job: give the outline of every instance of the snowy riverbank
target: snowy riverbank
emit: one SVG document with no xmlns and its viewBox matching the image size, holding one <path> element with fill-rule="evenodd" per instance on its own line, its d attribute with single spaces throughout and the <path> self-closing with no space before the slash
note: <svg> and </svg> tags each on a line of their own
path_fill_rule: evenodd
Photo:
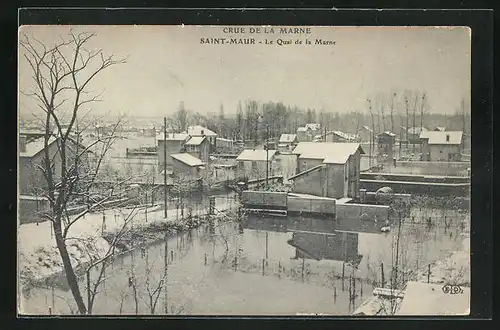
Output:
<svg viewBox="0 0 500 330">
<path fill-rule="evenodd" d="M 160 239 L 159 235 L 148 236 L 137 234 L 143 232 L 152 232 L 151 228 L 172 228 L 173 231 L 187 229 L 193 226 L 198 226 L 203 223 L 204 215 L 209 212 L 205 207 L 192 211 L 193 220 L 189 224 L 180 217 L 181 211 L 176 209 L 168 209 L 168 217 L 164 219 L 164 209 L 160 206 L 153 207 L 131 208 L 111 209 L 97 213 L 90 213 L 73 224 L 69 231 L 67 241 L 68 252 L 72 263 L 76 270 L 83 267 L 91 261 L 98 260 L 106 255 L 111 247 L 107 241 L 125 227 L 128 235 L 124 237 L 130 244 L 122 244 L 122 249 L 128 249 L 133 245 L 145 243 L 139 240 L 150 241 Z M 20 286 L 24 287 L 48 281 L 63 271 L 63 265 L 57 249 L 50 222 L 46 221 L 38 224 L 34 223 L 19 225 L 18 230 L 18 266 Z M 216 213 L 224 211 L 236 206 L 235 202 L 221 197 L 216 199 Z M 138 239 L 138 243 L 131 242 L 131 237 Z M 132 219 L 125 225 L 125 219 Z M 184 213 L 185 219 L 188 213 L 185 209 Z"/>
</svg>

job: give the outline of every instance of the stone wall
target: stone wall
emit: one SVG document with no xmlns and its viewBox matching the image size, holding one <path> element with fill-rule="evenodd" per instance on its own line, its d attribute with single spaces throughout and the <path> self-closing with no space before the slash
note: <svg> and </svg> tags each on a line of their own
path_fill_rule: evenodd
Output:
<svg viewBox="0 0 500 330">
<path fill-rule="evenodd" d="M 340 221 L 350 219 L 359 219 L 364 214 L 366 214 L 366 220 L 377 220 L 377 222 L 384 223 L 389 220 L 389 206 L 383 205 L 356 204 L 353 203 L 336 203 L 336 216 Z"/>
</svg>

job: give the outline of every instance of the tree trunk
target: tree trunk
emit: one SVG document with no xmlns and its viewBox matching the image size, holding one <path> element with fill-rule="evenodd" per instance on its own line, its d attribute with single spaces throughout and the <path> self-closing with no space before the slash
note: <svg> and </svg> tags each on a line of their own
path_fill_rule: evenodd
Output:
<svg viewBox="0 0 500 330">
<path fill-rule="evenodd" d="M 67 280 L 73 296 L 77 305 L 79 312 L 83 315 L 87 314 L 87 309 L 80 291 L 77 278 L 75 273 L 71 264 L 70 258 L 63 238 L 60 224 L 56 221 L 54 224 L 54 230 L 56 241 L 57 247 L 59 251 L 63 264 L 66 275 Z"/>
</svg>

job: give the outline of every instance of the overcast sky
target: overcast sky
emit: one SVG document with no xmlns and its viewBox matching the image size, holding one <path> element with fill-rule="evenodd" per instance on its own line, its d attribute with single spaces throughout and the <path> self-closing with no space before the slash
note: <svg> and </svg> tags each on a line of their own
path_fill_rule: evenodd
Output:
<svg viewBox="0 0 500 330">
<path fill-rule="evenodd" d="M 103 49 L 104 53 L 122 57 L 128 56 L 127 63 L 109 68 L 100 74 L 91 87 L 96 91 L 104 90 L 103 101 L 91 106 L 97 112 L 124 113 L 143 116 L 160 116 L 172 114 L 182 100 L 188 109 L 200 112 L 217 111 L 223 102 L 226 113 L 234 112 L 239 100 L 281 101 L 287 104 L 339 112 L 366 111 L 366 98 L 381 92 L 399 91 L 405 89 L 417 89 L 427 93 L 432 112 L 453 113 L 460 103 L 460 98 L 470 98 L 470 36 L 467 28 L 397 27 L 311 27 L 311 35 L 281 35 L 275 26 L 275 34 L 225 34 L 222 26 L 87 26 L 75 27 L 76 31 L 90 31 L 98 34 L 87 47 Z M 52 44 L 69 33 L 70 26 L 24 26 L 20 32 L 31 34 L 44 43 Z M 225 45 L 201 44 L 199 39 L 216 37 L 256 38 L 256 45 Z M 257 43 L 266 40 L 310 39 L 314 43 L 315 39 L 334 40 L 337 45 L 267 45 Z M 19 69 L 21 90 L 28 90 L 31 83 L 29 65 L 20 57 Z M 20 112 L 34 112 L 36 107 L 33 102 L 21 95 Z"/>
</svg>

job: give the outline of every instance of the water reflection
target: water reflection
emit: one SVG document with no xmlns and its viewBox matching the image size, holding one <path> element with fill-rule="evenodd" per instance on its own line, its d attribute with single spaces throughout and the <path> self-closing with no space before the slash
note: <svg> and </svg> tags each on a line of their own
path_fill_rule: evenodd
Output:
<svg viewBox="0 0 500 330">
<path fill-rule="evenodd" d="M 241 223 L 214 223 L 168 240 L 168 300 L 169 314 L 280 314 L 311 313 L 348 314 L 361 299 L 351 306 L 348 300 L 349 284 L 348 278 L 342 281 L 342 274 L 363 280 L 355 287 L 361 294 L 371 294 L 372 282 L 379 283 L 381 263 L 385 264 L 385 276 L 389 279 L 391 266 L 394 260 L 395 229 L 390 233 L 380 233 L 381 224 L 359 220 L 341 222 L 326 218 L 287 217 L 250 215 L 243 218 Z M 125 254 L 115 259 L 106 270 L 106 281 L 95 300 L 94 314 L 136 314 L 152 314 L 148 296 L 164 276 L 164 258 L 165 244 L 161 242 L 146 248 Z M 451 237 L 439 228 L 428 230 L 420 225 L 409 225 L 402 228 L 400 264 L 410 268 L 426 268 L 429 263 L 444 256 L 460 242 L 458 233 Z M 23 309 L 26 313 L 47 314 L 49 305 L 54 314 L 70 314 L 69 305 L 74 305 L 70 292 L 59 288 L 38 288 L 33 290 L 31 296 L 25 297 Z M 139 296 L 137 308 L 130 282 L 130 278 L 135 279 Z M 155 314 L 162 314 L 165 297 L 162 291 Z M 83 277 L 79 287 L 85 296 L 86 283 Z M 97 276 L 97 269 L 92 275 L 92 283 Z"/>
</svg>

